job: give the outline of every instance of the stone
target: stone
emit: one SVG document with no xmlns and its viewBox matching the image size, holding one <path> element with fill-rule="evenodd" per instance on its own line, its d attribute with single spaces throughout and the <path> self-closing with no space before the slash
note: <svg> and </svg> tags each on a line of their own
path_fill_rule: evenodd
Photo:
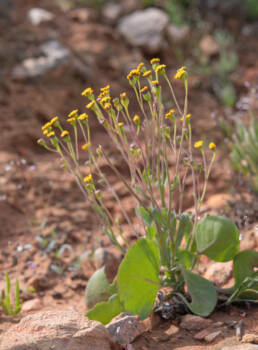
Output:
<svg viewBox="0 0 258 350">
<path fill-rule="evenodd" d="M 42 303 L 40 299 L 36 298 L 34 299 L 32 299 L 27 301 L 22 304 L 22 308 L 21 310 L 25 312 L 38 310 L 42 307 Z"/>
<path fill-rule="evenodd" d="M 219 47 L 216 41 L 213 37 L 214 36 L 209 35 L 205 35 L 201 40 L 199 44 L 201 51 L 207 56 L 211 56 L 215 55 L 219 53 Z"/>
<path fill-rule="evenodd" d="M 179 44 L 183 42 L 188 38 L 190 31 L 190 27 L 186 25 L 181 26 L 177 26 L 173 24 L 170 24 L 167 28 L 167 36 L 169 41 L 176 44 Z"/>
<path fill-rule="evenodd" d="M 194 335 L 194 339 L 199 340 L 203 340 L 210 332 L 211 334 L 211 330 L 209 329 L 204 329 L 202 330 L 196 334 Z"/>
<path fill-rule="evenodd" d="M 57 283 L 51 279 L 46 275 L 42 273 L 40 274 L 38 274 L 32 277 L 28 280 L 27 284 L 29 287 L 33 287 L 37 292 L 43 291 L 51 288 Z"/>
<path fill-rule="evenodd" d="M 108 23 L 112 24 L 116 23 L 121 14 L 122 10 L 122 8 L 121 4 L 117 3 L 107 2 L 102 11 L 102 14 L 105 19 Z"/>
<path fill-rule="evenodd" d="M 208 267 L 204 274 L 204 277 L 209 280 L 216 283 L 216 284 L 223 285 L 228 282 L 231 277 L 233 272 L 232 267 L 232 261 L 228 261 L 230 262 L 212 262 Z"/>
<path fill-rule="evenodd" d="M 122 313 L 111 320 L 111 321 L 106 327 L 109 333 L 112 342 L 117 343 L 123 346 L 124 346 L 131 343 L 138 336 L 146 331 L 146 327 L 144 323 L 140 321 L 139 320 L 137 316 L 131 315 L 127 313 Z"/>
<path fill-rule="evenodd" d="M 218 349 L 221 350 L 258 350 L 258 345 L 250 344 L 245 344 L 241 345 L 236 345 L 228 346 L 224 346 Z"/>
<path fill-rule="evenodd" d="M 28 12 L 27 16 L 29 21 L 34 25 L 39 25 L 40 23 L 50 21 L 54 19 L 54 15 L 50 12 L 45 10 L 46 9 L 38 8 L 31 8 Z"/>
<path fill-rule="evenodd" d="M 258 334 L 245 334 L 242 338 L 242 340 L 240 340 L 244 343 L 251 343 L 258 344 Z"/>
<path fill-rule="evenodd" d="M 111 350 L 108 332 L 102 324 L 98 322 L 89 320 L 84 316 L 74 311 L 48 311 L 37 313 L 24 317 L 18 324 L 13 326 L 5 332 L 1 339 L 0 346 L 1 350 L 81 350 L 97 350 L 95 349 L 107 350 Z"/>
<path fill-rule="evenodd" d="M 208 334 L 205 337 L 204 335 L 204 340 L 209 343 L 210 343 L 214 340 L 220 335 L 221 335 L 222 331 L 220 330 L 218 331 L 212 332 Z"/>
<path fill-rule="evenodd" d="M 193 330 L 198 331 L 203 329 L 206 328 L 211 325 L 212 321 L 208 319 L 193 315 L 189 314 L 188 314 L 184 316 L 183 316 L 180 323 L 180 328 L 182 328 L 188 330 Z"/>
<path fill-rule="evenodd" d="M 46 73 L 62 64 L 67 61 L 71 54 L 69 49 L 62 46 L 58 41 L 54 40 L 50 40 L 39 47 L 43 55 L 35 58 L 33 57 L 27 58 L 20 64 L 14 67 L 12 73 L 12 77 L 17 80 L 22 80 L 28 78 L 35 78 L 40 76 Z"/>
<path fill-rule="evenodd" d="M 165 44 L 164 32 L 167 25 L 168 25 L 169 19 L 168 15 L 163 11 L 157 8 L 148 8 L 144 10 L 140 10 L 133 12 L 133 13 L 123 17 L 120 21 L 118 25 L 118 31 L 125 39 L 130 45 L 143 49 L 146 53 L 151 54 L 157 53 L 162 49 Z"/>
</svg>

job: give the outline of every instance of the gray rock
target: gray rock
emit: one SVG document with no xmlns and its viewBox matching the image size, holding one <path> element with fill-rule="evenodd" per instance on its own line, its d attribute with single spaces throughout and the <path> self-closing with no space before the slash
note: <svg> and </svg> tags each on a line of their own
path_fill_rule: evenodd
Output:
<svg viewBox="0 0 258 350">
<path fill-rule="evenodd" d="M 224 346 L 218 350 L 258 350 L 258 345 L 250 344 L 244 344 L 242 345 L 236 345 L 228 346 Z"/>
<path fill-rule="evenodd" d="M 156 8 L 148 8 L 146 9 L 133 12 L 133 13 L 122 18 L 118 26 L 118 31 L 125 39 L 132 46 L 141 48 L 145 51 L 150 54 L 154 54 L 160 51 L 165 44 L 165 40 L 164 35 L 165 29 L 169 22 L 169 18 L 167 14 L 161 10 Z"/>
<path fill-rule="evenodd" d="M 170 42 L 178 44 L 183 42 L 188 38 L 190 31 L 190 27 L 186 25 L 182 26 L 177 26 L 173 24 L 170 24 L 167 28 L 167 35 L 168 39 Z"/>
<path fill-rule="evenodd" d="M 122 10 L 122 8 L 121 4 L 117 3 L 108 2 L 104 7 L 102 11 L 102 14 L 108 23 L 112 24 L 116 23 L 118 19 L 121 14 Z"/>
<path fill-rule="evenodd" d="M 61 64 L 67 61 L 70 56 L 70 50 L 62 46 L 59 42 L 55 40 L 51 40 L 41 45 L 40 49 L 43 55 L 39 57 L 35 58 L 29 58 L 25 59 L 22 63 L 14 67 L 12 74 L 13 78 L 18 80 L 22 80 L 26 78 L 34 78 L 40 76 L 57 67 Z"/>
<path fill-rule="evenodd" d="M 110 344 L 108 332 L 103 325 L 95 321 L 91 321 L 84 316 L 74 311 L 48 311 L 37 313 L 24 317 L 19 324 L 13 326 L 6 332 L 2 336 L 0 343 L 0 349 L 3 350 L 84 350 L 94 350 L 98 349 L 105 350 L 110 350 Z"/>
<path fill-rule="evenodd" d="M 29 21 L 34 25 L 39 25 L 40 23 L 49 21 L 53 20 L 54 16 L 51 12 L 44 10 L 46 9 L 38 8 L 31 8 L 28 12 L 27 16 Z"/>
</svg>

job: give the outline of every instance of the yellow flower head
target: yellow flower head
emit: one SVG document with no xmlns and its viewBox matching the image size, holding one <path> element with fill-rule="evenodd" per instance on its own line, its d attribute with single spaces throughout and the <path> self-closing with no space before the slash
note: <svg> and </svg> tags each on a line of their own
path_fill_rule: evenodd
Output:
<svg viewBox="0 0 258 350">
<path fill-rule="evenodd" d="M 119 122 L 118 125 L 120 127 L 124 126 L 124 123 L 123 122 Z"/>
<path fill-rule="evenodd" d="M 108 89 L 107 91 L 101 92 L 98 96 L 99 99 L 101 99 L 107 96 L 108 92 Z"/>
<path fill-rule="evenodd" d="M 47 129 L 43 131 L 43 135 L 47 135 L 49 132 Z"/>
<path fill-rule="evenodd" d="M 78 109 L 74 110 L 71 112 L 70 113 L 68 116 L 71 117 L 75 117 L 77 115 L 78 111 Z"/>
<path fill-rule="evenodd" d="M 91 109 L 95 104 L 96 103 L 94 99 L 93 101 L 86 105 L 87 110 L 88 109 Z"/>
<path fill-rule="evenodd" d="M 69 132 L 66 130 L 64 130 L 61 134 L 62 139 L 63 138 L 69 135 Z"/>
<path fill-rule="evenodd" d="M 82 150 L 88 150 L 88 149 L 90 145 L 90 143 L 87 143 L 82 146 Z"/>
<path fill-rule="evenodd" d="M 92 176 L 90 173 L 89 175 L 84 177 L 83 181 L 86 183 L 91 183 L 92 181 Z"/>
<path fill-rule="evenodd" d="M 68 117 L 67 122 L 71 123 L 76 122 L 76 118 L 72 117 L 73 118 L 69 118 Z"/>
<path fill-rule="evenodd" d="M 143 77 L 149 77 L 151 75 L 152 71 L 150 70 L 146 71 L 144 74 L 143 72 Z"/>
<path fill-rule="evenodd" d="M 103 97 L 100 102 L 103 103 L 105 103 L 111 100 L 111 97 L 107 96 L 105 97 Z"/>
<path fill-rule="evenodd" d="M 125 99 L 127 96 L 125 92 L 124 92 L 120 94 L 120 98 Z"/>
<path fill-rule="evenodd" d="M 137 69 L 139 72 L 144 65 L 144 63 L 143 62 L 139 63 L 139 65 L 137 67 Z"/>
<path fill-rule="evenodd" d="M 86 97 L 92 94 L 93 94 L 93 92 L 92 88 L 88 87 L 90 88 L 86 88 L 81 94 L 81 95 Z"/>
<path fill-rule="evenodd" d="M 54 137 L 55 136 L 55 132 L 53 131 L 52 131 L 48 133 L 47 136 L 47 137 L 51 138 L 49 137 Z"/>
<path fill-rule="evenodd" d="M 159 85 L 159 81 L 157 80 L 153 81 L 152 80 L 152 85 L 157 86 Z"/>
<path fill-rule="evenodd" d="M 154 58 L 150 60 L 151 65 L 152 64 L 161 62 L 160 61 L 160 59 L 158 58 Z"/>
<path fill-rule="evenodd" d="M 88 114 L 84 113 L 80 115 L 79 114 L 78 120 L 82 121 L 83 120 L 87 119 L 88 118 Z"/>
<path fill-rule="evenodd" d="M 165 119 L 167 119 L 171 117 L 172 117 L 175 112 L 175 110 L 174 109 L 170 109 L 168 113 L 165 114 Z"/>
<path fill-rule="evenodd" d="M 49 128 L 50 126 L 51 128 L 51 124 L 52 123 L 48 122 L 42 126 L 42 131 L 43 131 Z"/>
<path fill-rule="evenodd" d="M 190 115 L 192 114 L 188 113 L 185 118 L 188 119 L 192 116 Z M 181 118 L 182 122 L 184 119 L 182 116 Z"/>
<path fill-rule="evenodd" d="M 140 119 L 139 115 L 135 115 L 133 119 L 134 122 L 137 123 L 141 120 Z"/>
<path fill-rule="evenodd" d="M 51 127 L 58 119 L 58 116 L 57 116 L 53 118 L 52 118 L 50 122 Z"/>
<path fill-rule="evenodd" d="M 112 109 L 110 108 L 112 107 L 111 103 L 106 103 L 103 108 L 106 110 Z"/>
<path fill-rule="evenodd" d="M 174 76 L 175 79 L 181 79 L 186 73 L 186 67 L 184 66 L 182 67 L 181 68 L 177 70 L 176 74 Z"/>
<path fill-rule="evenodd" d="M 102 92 L 106 92 L 107 91 L 110 89 L 110 85 L 108 85 L 100 89 Z"/>
<path fill-rule="evenodd" d="M 212 149 L 216 149 L 216 144 L 212 142 L 209 144 L 209 149 L 214 150 Z"/>
<path fill-rule="evenodd" d="M 200 140 L 196 142 L 195 141 L 194 146 L 196 148 L 201 148 L 203 146 L 203 142 L 204 141 Z"/>
<path fill-rule="evenodd" d="M 144 93 L 148 91 L 148 87 L 146 86 L 144 86 L 141 90 L 140 88 L 140 93 Z"/>
<path fill-rule="evenodd" d="M 141 72 L 136 69 L 132 69 L 134 70 L 131 70 L 127 77 L 128 80 L 130 80 L 134 77 L 137 76 L 135 77 L 139 77 L 140 73 Z"/>
<path fill-rule="evenodd" d="M 158 73 L 162 71 L 166 68 L 166 65 L 164 64 L 157 66 L 155 70 L 156 73 Z"/>
</svg>

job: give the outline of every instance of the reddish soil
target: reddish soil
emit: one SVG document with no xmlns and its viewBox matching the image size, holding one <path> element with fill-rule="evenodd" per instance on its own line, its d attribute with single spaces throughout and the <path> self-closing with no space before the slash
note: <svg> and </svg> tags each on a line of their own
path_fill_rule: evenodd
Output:
<svg viewBox="0 0 258 350">
<path fill-rule="evenodd" d="M 111 249 L 109 241 L 103 234 L 100 221 L 83 197 L 72 178 L 61 170 L 58 159 L 38 146 L 36 140 L 41 136 L 41 125 L 56 114 L 64 118 L 73 108 L 85 109 L 85 99 L 79 95 L 86 86 L 92 86 L 95 90 L 110 83 L 114 96 L 125 90 L 130 94 L 125 77 L 128 70 L 132 65 L 148 59 L 140 51 L 131 49 L 120 39 L 111 26 L 103 23 L 94 11 L 87 10 L 84 17 L 74 10 L 65 12 L 48 0 L 40 1 L 15 1 L 8 18 L 1 18 L 0 24 L 1 42 L 0 60 L 1 64 L 0 85 L 0 128 L 1 132 L 0 151 L 0 290 L 4 289 L 4 274 L 8 270 L 13 284 L 18 277 L 23 301 L 39 298 L 41 303 L 37 310 L 75 309 L 80 312 L 85 311 L 84 292 L 88 280 L 96 268 L 90 256 L 99 246 Z M 218 119 L 236 111 L 226 111 L 209 89 L 209 78 L 195 74 L 192 78 L 190 97 L 190 108 L 193 118 L 194 138 L 204 137 L 216 142 L 219 150 L 217 163 L 212 174 L 205 209 L 210 212 L 225 212 L 241 225 L 245 249 L 258 249 L 257 212 L 251 210 L 256 198 L 244 187 L 233 187 L 232 172 L 223 135 L 218 126 Z M 51 38 L 57 38 L 73 52 L 72 60 L 37 79 L 17 81 L 11 77 L 12 68 L 23 59 L 37 54 L 39 44 Z M 193 338 L 193 333 L 180 330 L 175 337 L 166 336 L 166 330 L 173 324 L 178 326 L 179 318 L 172 321 L 158 321 L 151 330 L 135 341 L 134 349 L 165 349 L 172 348 L 197 349 L 208 345 Z M 245 83 L 248 79 L 253 86 L 258 83 L 258 58 L 257 38 L 253 36 L 247 40 L 239 34 L 238 47 L 240 62 L 234 77 L 239 97 L 252 95 Z M 243 330 L 249 333 L 257 333 L 258 309 L 251 306 L 232 306 L 214 313 L 211 319 L 225 322 L 222 335 L 215 339 L 215 343 L 227 342 L 236 344 L 235 330 L 229 322 L 243 320 Z M 35 6 L 43 7 L 55 14 L 55 21 L 35 27 L 26 20 L 27 10 Z M 94 123 L 94 143 L 102 143 L 111 153 L 115 150 L 100 126 Z M 161 54 L 171 76 L 180 64 L 171 49 Z M 0 333 L 29 312 L 23 311 L 16 317 L 7 317 L 0 313 Z M 122 201 L 134 221 L 134 207 L 129 196 L 125 195 Z M 113 215 L 117 215 L 119 211 L 118 205 L 110 200 L 109 205 Z M 212 262 L 203 260 L 200 270 L 205 274 Z M 222 284 L 230 285 L 233 276 L 229 273 Z M 43 237 L 49 244 L 46 249 L 37 236 Z M 125 235 L 131 239 L 136 239 L 125 226 Z M 123 194 L 122 183 L 115 183 L 119 193 Z M 190 193 L 184 209 L 192 206 Z M 66 249 L 60 258 L 56 253 L 65 245 Z M 258 110 L 258 103 L 254 100 L 251 108 Z M 86 253 L 87 257 L 78 264 L 78 259 Z M 177 95 L 182 92 L 180 86 L 176 85 Z M 228 203 L 228 199 L 235 205 L 233 210 Z M 245 209 L 250 214 L 244 215 Z"/>
</svg>

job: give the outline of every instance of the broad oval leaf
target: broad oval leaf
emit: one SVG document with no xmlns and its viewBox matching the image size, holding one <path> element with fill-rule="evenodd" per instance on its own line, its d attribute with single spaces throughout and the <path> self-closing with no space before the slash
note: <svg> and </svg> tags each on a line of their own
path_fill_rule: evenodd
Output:
<svg viewBox="0 0 258 350">
<path fill-rule="evenodd" d="M 122 304 L 126 312 L 139 315 L 140 319 L 144 319 L 149 315 L 153 308 L 157 292 L 160 288 L 159 274 L 160 268 L 160 256 L 158 247 L 154 242 L 147 239 L 140 239 L 129 249 L 119 268 L 117 281 L 119 297 Z"/>
<path fill-rule="evenodd" d="M 105 325 L 109 323 L 114 317 L 120 314 L 123 310 L 122 311 L 122 306 L 119 299 L 118 294 L 115 294 L 110 297 L 108 301 L 106 301 L 99 303 L 93 308 L 86 313 L 86 316 L 91 320 L 95 320 L 100 322 Z"/>
<path fill-rule="evenodd" d="M 115 288 L 115 284 L 109 284 L 105 272 L 105 267 L 103 267 L 99 269 L 95 271 L 95 272 L 91 277 L 87 285 L 85 293 L 85 298 L 86 306 L 89 308 L 93 307 L 96 304 L 102 301 L 106 301 L 112 294 L 116 293 Z"/>
<path fill-rule="evenodd" d="M 198 223 L 195 238 L 197 246 L 197 250 L 212 259 L 219 262 L 224 262 L 232 260 L 239 250 L 240 246 L 239 233 L 237 228 L 233 221 L 225 217 L 219 216 L 206 216 L 202 221 Z"/>
<path fill-rule="evenodd" d="M 194 254 L 189 251 L 185 249 L 181 249 L 177 251 L 176 256 L 176 257 L 178 261 L 184 268 L 189 269 L 191 268 L 194 257 Z"/>
<path fill-rule="evenodd" d="M 185 297 L 180 294 L 180 296 L 192 312 L 197 315 L 205 317 L 211 314 L 215 307 L 217 303 L 217 295 L 216 290 L 212 283 L 203 277 L 188 270 L 182 269 L 182 273 L 190 295 L 192 300 L 190 304 Z"/>
<path fill-rule="evenodd" d="M 254 268 L 258 268 L 258 252 L 250 250 L 246 250 L 239 253 L 234 257 L 233 266 L 234 275 L 235 281 L 235 288 L 238 288 L 247 277 L 251 277 L 255 273 Z"/>
</svg>

